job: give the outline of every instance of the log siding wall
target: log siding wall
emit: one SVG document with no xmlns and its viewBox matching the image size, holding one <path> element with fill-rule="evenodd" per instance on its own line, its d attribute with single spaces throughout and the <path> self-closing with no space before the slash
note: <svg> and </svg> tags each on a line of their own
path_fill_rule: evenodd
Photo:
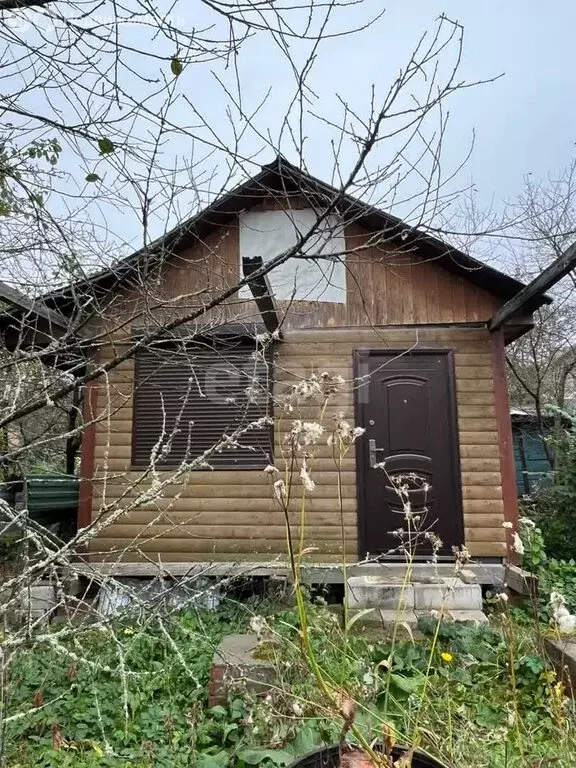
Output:
<svg viewBox="0 0 576 768">
<path fill-rule="evenodd" d="M 136 498 L 150 487 L 150 477 L 141 482 L 142 473 L 130 470 L 131 450 L 133 363 L 129 360 L 98 385 L 97 410 L 100 418 L 95 428 L 95 476 L 92 514 L 100 517 L 108 507 L 117 518 L 91 543 L 93 553 L 124 552 L 124 560 L 159 559 L 167 562 L 245 560 L 269 560 L 286 553 L 284 517 L 273 500 L 270 478 L 261 471 L 193 471 L 165 487 L 162 498 L 134 505 Z M 280 401 L 292 380 L 324 371 L 343 376 L 346 383 L 331 401 L 323 420 L 328 428 L 333 414 L 341 410 L 353 422 L 354 393 L 352 354 L 354 349 L 383 347 L 405 349 L 413 345 L 455 349 L 457 403 L 466 545 L 475 557 L 505 556 L 503 522 L 504 514 L 490 338 L 485 328 L 453 327 L 311 329 L 287 331 L 283 342 L 276 345 L 274 372 L 274 396 Z M 338 502 L 338 475 L 330 447 L 321 445 L 310 465 L 316 488 L 307 502 L 306 544 L 317 547 L 316 559 L 328 561 L 337 559 L 341 551 L 341 524 L 344 523 L 346 556 L 351 560 L 358 558 L 355 455 L 352 448 L 341 464 L 342 510 Z M 288 414 L 276 407 L 276 464 L 283 470 L 284 439 L 293 419 L 314 420 L 319 418 L 319 406 L 305 403 Z M 292 518 L 296 533 L 300 504 L 299 487 L 295 489 Z M 172 472 L 159 472 L 156 483 L 171 479 Z M 296 471 L 295 486 L 300 486 Z"/>
</svg>

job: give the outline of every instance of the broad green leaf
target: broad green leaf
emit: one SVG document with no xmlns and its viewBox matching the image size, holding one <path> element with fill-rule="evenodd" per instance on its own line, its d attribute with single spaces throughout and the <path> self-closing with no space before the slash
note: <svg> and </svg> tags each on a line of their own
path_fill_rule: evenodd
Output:
<svg viewBox="0 0 576 768">
<path fill-rule="evenodd" d="M 406 677 L 392 673 L 391 672 L 390 677 L 391 683 L 401 690 L 407 693 L 416 693 L 422 685 L 424 681 L 424 676 L 420 675 L 413 677 Z"/>
<path fill-rule="evenodd" d="M 283 750 L 265 749 L 242 749 L 237 755 L 239 759 L 249 765 L 259 765 L 269 759 L 275 766 L 282 766 L 286 765 L 292 761 L 293 757 L 289 752 Z"/>
<path fill-rule="evenodd" d="M 98 140 L 98 147 L 101 154 L 103 155 L 112 153 L 115 149 L 114 143 L 107 137 L 103 137 Z"/>
<path fill-rule="evenodd" d="M 223 768 L 228 764 L 230 756 L 226 750 L 222 750 L 214 754 L 200 754 L 194 764 L 196 768 Z"/>
<path fill-rule="evenodd" d="M 286 746 L 286 750 L 290 752 L 294 758 L 307 753 L 320 746 L 323 742 L 323 740 L 320 734 L 314 726 L 308 725 L 300 729 L 295 739 Z"/>
</svg>

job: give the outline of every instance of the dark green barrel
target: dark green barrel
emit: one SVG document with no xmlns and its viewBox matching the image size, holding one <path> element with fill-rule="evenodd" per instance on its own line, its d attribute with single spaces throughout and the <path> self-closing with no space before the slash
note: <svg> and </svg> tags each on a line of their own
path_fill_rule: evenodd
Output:
<svg viewBox="0 0 576 768">
<path fill-rule="evenodd" d="M 42 474 L 30 474 L 25 477 L 25 503 L 27 507 L 29 516 L 33 519 L 44 524 L 63 522 L 75 517 L 78 505 L 79 491 L 78 478 L 72 475 L 53 473 L 44 473 Z"/>
</svg>

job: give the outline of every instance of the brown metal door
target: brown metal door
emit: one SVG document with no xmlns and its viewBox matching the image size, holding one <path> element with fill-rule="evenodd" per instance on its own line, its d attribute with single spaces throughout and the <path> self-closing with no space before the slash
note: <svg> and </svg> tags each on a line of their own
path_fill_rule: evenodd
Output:
<svg viewBox="0 0 576 768">
<path fill-rule="evenodd" d="M 399 538 L 391 533 L 401 528 L 407 530 L 405 501 L 409 501 L 411 513 L 420 516 L 419 534 L 412 538 L 417 556 L 428 557 L 432 550 L 429 537 L 423 535 L 427 530 L 435 533 L 442 541 L 441 555 L 450 555 L 453 547 L 463 544 L 463 522 L 453 365 L 453 353 L 449 350 L 413 350 L 409 352 L 379 350 L 355 351 L 355 368 L 358 384 L 356 390 L 356 423 L 366 429 L 357 446 L 357 471 L 360 556 L 375 555 L 402 556 Z M 397 492 L 399 484 L 404 485 L 404 493 Z"/>
</svg>

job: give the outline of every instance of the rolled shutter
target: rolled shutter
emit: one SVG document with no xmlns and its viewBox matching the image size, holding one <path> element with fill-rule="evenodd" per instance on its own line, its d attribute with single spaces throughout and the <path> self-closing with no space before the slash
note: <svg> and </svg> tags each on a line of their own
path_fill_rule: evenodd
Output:
<svg viewBox="0 0 576 768">
<path fill-rule="evenodd" d="M 201 345 L 144 350 L 137 355 L 135 363 L 135 383 L 133 407 L 132 465 L 146 468 L 154 455 L 159 466 L 176 467 L 184 460 L 192 460 L 219 443 L 224 435 L 230 435 L 239 428 L 246 429 L 237 439 L 237 445 L 213 452 L 207 462 L 214 468 L 239 469 L 261 469 L 270 461 L 272 444 L 272 427 L 248 428 L 250 424 L 269 414 L 270 400 L 267 363 L 252 343 L 219 344 L 213 347 Z"/>
</svg>

